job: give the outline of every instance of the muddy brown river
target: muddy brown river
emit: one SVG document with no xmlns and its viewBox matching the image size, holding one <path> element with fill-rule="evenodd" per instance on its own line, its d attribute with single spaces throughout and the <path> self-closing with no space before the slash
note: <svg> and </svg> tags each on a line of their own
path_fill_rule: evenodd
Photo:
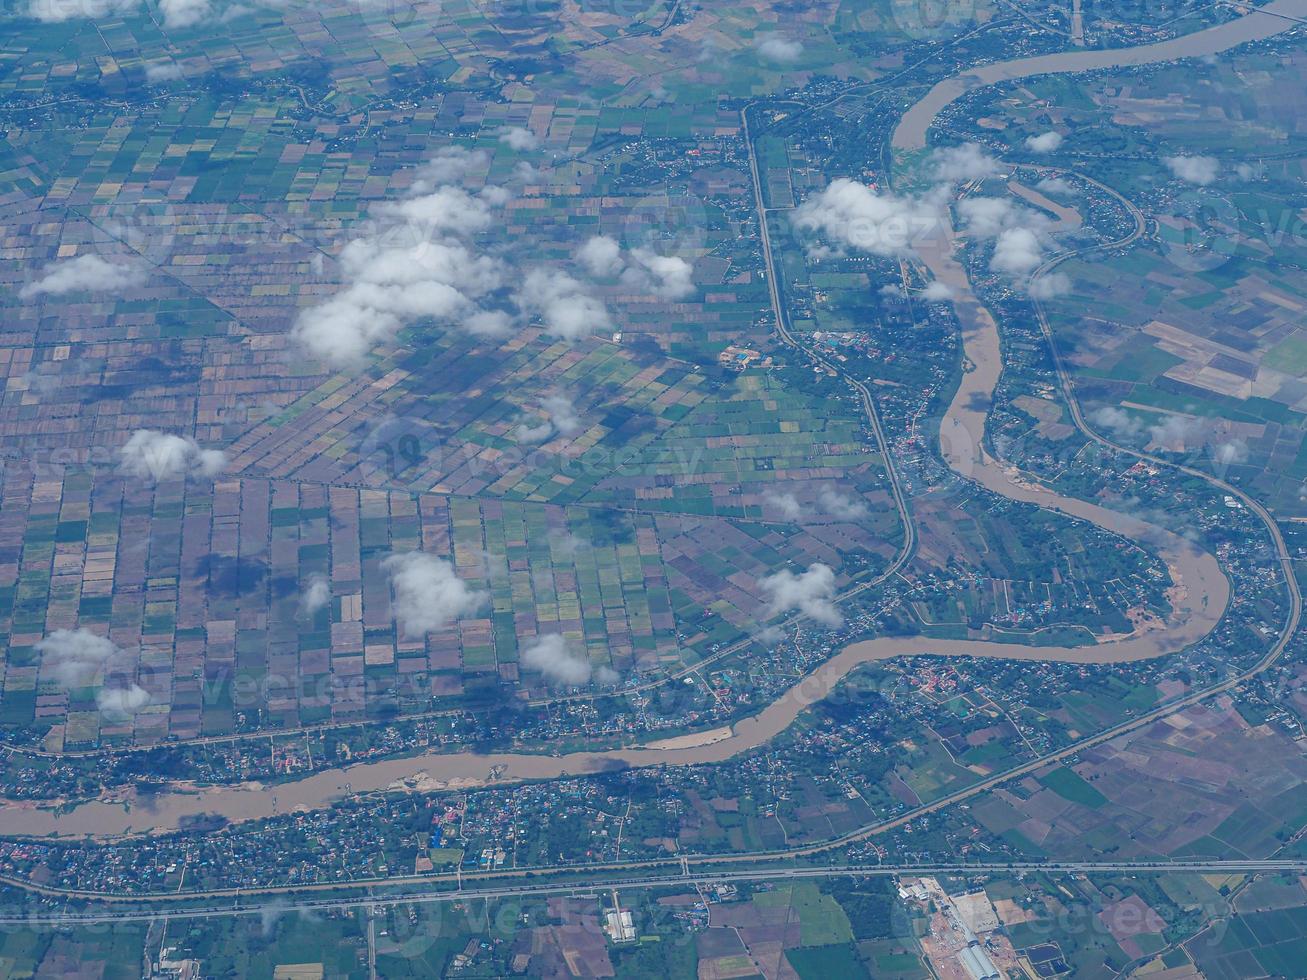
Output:
<svg viewBox="0 0 1307 980">
<path fill-rule="evenodd" d="M 919 637 L 881 638 L 853 643 L 810 673 L 758 714 L 724 729 L 615 750 L 562 755 L 442 753 L 354 764 L 275 786 L 252 784 L 175 790 L 144 800 L 93 800 L 62 811 L 14 801 L 0 804 L 0 828 L 5 834 L 70 837 L 106 837 L 176 830 L 186 818 L 213 813 L 235 823 L 294 810 L 320 808 L 349 794 L 390 789 L 432 790 L 592 773 L 615 767 L 681 766 L 720 762 L 762 745 L 790 726 L 804 709 L 822 699 L 860 665 L 898 657 L 927 655 L 1093 664 L 1128 663 L 1177 652 L 1205 636 L 1218 622 L 1229 600 L 1229 583 L 1215 558 L 1170 531 L 1086 501 L 1065 497 L 1039 485 L 984 451 L 980 437 L 1002 366 L 998 328 L 988 310 L 979 302 L 947 242 L 920 251 L 935 277 L 953 288 L 969 368 L 941 426 L 941 450 L 954 470 L 995 492 L 1091 522 L 1130 539 L 1149 541 L 1171 569 L 1173 614 L 1167 622 L 1120 639 L 1077 648 L 1045 647 L 976 640 L 935 640 Z M 1150 64 L 1221 52 L 1250 41 L 1270 37 L 1296 26 L 1288 17 L 1307 17 L 1307 0 L 1277 0 L 1262 11 L 1170 41 L 1114 51 L 1075 51 L 990 65 L 941 82 L 905 114 L 892 139 L 895 150 L 922 149 L 931 124 L 940 111 L 973 87 L 1038 75 Z"/>
</svg>

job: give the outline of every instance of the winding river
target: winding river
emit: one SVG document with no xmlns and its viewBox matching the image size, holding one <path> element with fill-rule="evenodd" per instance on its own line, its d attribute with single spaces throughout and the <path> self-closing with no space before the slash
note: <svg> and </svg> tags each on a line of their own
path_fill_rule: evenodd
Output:
<svg viewBox="0 0 1307 980">
<path fill-rule="evenodd" d="M 933 640 L 920 637 L 882 638 L 854 643 L 817 668 L 755 716 L 711 732 L 604 752 L 579 752 L 565 755 L 438 753 L 359 764 L 323 771 L 294 782 L 270 786 L 251 783 L 200 789 L 177 788 L 146 800 L 85 802 L 60 813 L 31 803 L 0 803 L 0 826 L 5 834 L 70 837 L 105 837 L 176 830 L 189 817 L 215 813 L 233 822 L 263 818 L 297 809 L 320 808 L 349 794 L 394 788 L 428 790 L 601 772 L 619 766 L 679 766 L 719 762 L 762 745 L 792 724 L 804 709 L 825 697 L 852 671 L 862 664 L 911 655 L 959 656 L 1092 664 L 1128 663 L 1176 652 L 1204 637 L 1217 623 L 1229 602 L 1230 586 L 1215 558 L 1167 530 L 1123 514 L 1052 492 L 985 452 L 980 439 L 1002 366 L 998 325 L 973 292 L 948 238 L 921 253 L 934 276 L 952 288 L 969 366 L 941 425 L 941 450 L 951 468 L 995 492 L 1082 519 L 1129 538 L 1149 541 L 1169 566 L 1173 580 L 1172 614 L 1166 623 L 1115 640 L 1076 648 L 1042 647 L 975 640 Z M 896 151 L 924 148 L 931 123 L 944 108 L 974 87 L 1043 74 L 1144 65 L 1219 53 L 1246 42 L 1270 37 L 1296 26 L 1291 18 L 1307 16 L 1307 0 L 1276 0 L 1262 11 L 1170 41 L 1120 50 L 1074 51 L 989 65 L 940 82 L 904 115 L 891 140 Z"/>
</svg>

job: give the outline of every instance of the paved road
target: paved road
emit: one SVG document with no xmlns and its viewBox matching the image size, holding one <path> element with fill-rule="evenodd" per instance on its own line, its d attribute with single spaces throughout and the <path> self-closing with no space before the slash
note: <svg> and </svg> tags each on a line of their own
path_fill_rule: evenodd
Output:
<svg viewBox="0 0 1307 980">
<path fill-rule="evenodd" d="M 301 898 L 291 901 L 251 902 L 236 894 L 231 903 L 198 905 L 171 895 L 172 904 L 158 903 L 142 909 L 36 911 L 29 915 L 0 916 L 0 926 L 67 926 L 153 920 L 158 918 L 185 919 L 261 915 L 435 903 L 461 902 L 555 895 L 591 896 L 615 888 L 626 890 L 745 882 L 881 876 L 912 877 L 951 875 L 1000 875 L 1008 877 L 1036 873 L 1057 875 L 1120 874 L 1147 875 L 1180 874 L 1307 874 L 1307 860 L 1232 860 L 1228 861 L 940 863 L 896 863 L 759 870 L 714 871 L 688 875 L 600 876 L 582 881 L 520 884 L 471 888 L 400 890 L 358 897 Z"/>
</svg>

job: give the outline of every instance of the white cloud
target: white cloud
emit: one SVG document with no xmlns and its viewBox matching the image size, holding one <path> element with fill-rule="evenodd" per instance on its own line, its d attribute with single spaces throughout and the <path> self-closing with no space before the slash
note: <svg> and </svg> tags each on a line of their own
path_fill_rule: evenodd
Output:
<svg viewBox="0 0 1307 980">
<path fill-rule="evenodd" d="M 554 394 L 544 398 L 541 403 L 543 409 L 548 413 L 550 420 L 559 433 L 569 437 L 575 435 L 583 426 L 571 400 L 561 394 Z"/>
<path fill-rule="evenodd" d="M 543 421 L 535 425 L 525 422 L 518 425 L 515 430 L 515 437 L 519 442 L 532 443 L 543 441 L 555 433 L 569 438 L 581 430 L 582 423 L 570 399 L 561 394 L 553 394 L 542 399 L 540 406 L 546 417 Z"/>
<path fill-rule="evenodd" d="M 403 633 L 410 638 L 443 629 L 458 619 L 476 612 L 488 598 L 487 592 L 471 590 L 464 581 L 458 578 L 450 562 L 418 551 L 390 555 L 381 562 L 381 568 L 389 575 L 394 594 L 392 612 Z"/>
<path fill-rule="evenodd" d="M 469 150 L 460 146 L 449 146 L 439 150 L 426 162 L 417 168 L 414 181 L 410 188 L 410 195 L 417 196 L 428 193 L 440 186 L 460 181 L 472 173 L 487 170 L 490 156 L 483 150 Z"/>
<path fill-rule="evenodd" d="M 536 149 L 539 144 L 539 139 L 532 131 L 524 127 L 510 127 L 501 132 L 499 141 L 516 151 L 530 151 Z"/>
<path fill-rule="evenodd" d="M 968 197 L 958 202 L 957 208 L 967 231 L 981 237 L 996 237 L 1002 230 L 1019 225 L 1019 209 L 1010 199 L 993 197 Z"/>
<path fill-rule="evenodd" d="M 147 65 L 145 69 L 147 82 L 155 84 L 181 79 L 185 73 L 183 67 L 175 62 L 164 62 Z"/>
<path fill-rule="evenodd" d="M 1074 194 L 1074 187 L 1064 178 L 1056 177 L 1042 179 L 1035 187 L 1046 194 L 1059 195 L 1070 195 Z"/>
<path fill-rule="evenodd" d="M 934 280 L 926 285 L 923 289 L 921 293 L 922 298 L 929 302 L 943 302 L 951 300 L 954 294 L 952 289 L 946 284 L 937 280 Z"/>
<path fill-rule="evenodd" d="M 528 273 L 515 296 L 516 301 L 523 312 L 540 316 L 544 331 L 565 340 L 576 340 L 590 335 L 597 330 L 609 330 L 612 324 L 606 307 L 577 280 L 564 272 L 537 267 Z"/>
<path fill-rule="evenodd" d="M 1163 421 L 1148 427 L 1149 442 L 1164 451 L 1181 452 L 1193 448 L 1202 435 L 1203 427 L 1197 420 L 1178 415 L 1168 415 Z"/>
<path fill-rule="evenodd" d="M 308 578 L 300 594 L 299 604 L 301 615 L 307 617 L 313 615 L 331 601 L 332 595 L 329 581 L 323 573 L 312 573 Z"/>
<path fill-rule="evenodd" d="M 102 714 L 108 717 L 121 720 L 136 714 L 150 703 L 150 695 L 145 689 L 134 682 L 125 687 L 102 688 L 97 694 L 96 699 L 97 705 Z"/>
<path fill-rule="evenodd" d="M 213 11 L 209 0 L 158 0 L 159 9 L 163 16 L 165 28 L 183 28 L 193 26 L 211 18 Z"/>
<path fill-rule="evenodd" d="M 1028 276 L 1041 264 L 1043 257 L 1043 249 L 1038 235 L 1029 228 L 1018 227 L 1002 230 L 996 239 L 990 265 L 993 270 L 1019 276 Z"/>
<path fill-rule="evenodd" d="M 546 634 L 536 638 L 523 649 L 520 659 L 521 664 L 525 669 L 539 673 L 551 683 L 566 686 L 576 686 L 588 683 L 596 673 L 587 655 L 567 641 L 561 634 Z M 617 678 L 611 670 L 604 670 L 600 678 L 601 683 L 610 683 Z"/>
<path fill-rule="evenodd" d="M 136 265 L 124 263 L 114 263 L 92 254 L 86 254 L 69 259 L 59 260 L 44 267 L 41 278 L 23 287 L 19 294 L 24 300 L 41 294 L 60 295 L 77 291 L 108 292 L 118 292 L 141 285 L 146 279 L 145 271 Z"/>
<path fill-rule="evenodd" d="M 94 683 L 109 662 L 121 652 L 107 637 L 99 636 L 84 627 L 75 630 L 57 629 L 37 643 L 36 648 L 42 655 L 41 670 L 51 675 L 62 688 L 84 687 Z"/>
<path fill-rule="evenodd" d="M 519 423 L 514 430 L 514 438 L 520 443 L 535 443 L 542 442 L 552 435 L 554 430 L 550 421 L 545 420 L 534 425 L 527 422 Z"/>
<path fill-rule="evenodd" d="M 98 18 L 126 13 L 137 7 L 137 0 L 32 0 L 27 9 L 29 16 L 42 22 L 55 23 L 81 18 Z"/>
<path fill-rule="evenodd" d="M 820 624 L 834 628 L 843 624 L 843 616 L 833 602 L 835 591 L 835 578 L 833 570 L 824 563 L 812 563 L 806 571 L 797 576 L 787 568 L 759 580 L 759 585 L 770 600 L 770 611 L 772 615 L 797 610 Z"/>
<path fill-rule="evenodd" d="M 1104 406 L 1090 413 L 1089 420 L 1096 426 L 1107 430 L 1115 435 L 1129 437 L 1138 434 L 1143 428 L 1142 424 L 1133 416 L 1124 410 L 1113 406 Z"/>
<path fill-rule="evenodd" d="M 1049 131 L 1044 133 L 1028 137 L 1025 141 L 1026 146 L 1032 153 L 1043 154 L 1054 152 L 1062 145 L 1064 138 L 1061 133 L 1054 131 Z"/>
<path fill-rule="evenodd" d="M 561 529 L 551 529 L 548 535 L 549 545 L 561 555 L 571 556 L 589 547 L 589 542 L 568 531 Z"/>
<path fill-rule="evenodd" d="M 380 214 L 401 219 L 408 224 L 407 230 L 415 241 L 422 242 L 446 233 L 463 236 L 486 230 L 493 222 L 492 207 L 501 206 L 504 200 L 498 193 L 501 188 L 488 188 L 475 196 L 458 187 L 442 186 L 420 195 L 398 202 L 384 204 L 379 210 Z"/>
<path fill-rule="evenodd" d="M 767 490 L 763 493 L 763 502 L 774 509 L 786 520 L 794 521 L 799 520 L 807 516 L 807 510 L 792 492 Z"/>
<path fill-rule="evenodd" d="M 847 178 L 837 178 L 819 193 L 811 197 L 792 212 L 792 221 L 799 230 L 822 235 L 830 243 L 882 256 L 900 256 L 910 251 L 914 243 L 939 229 L 943 215 L 941 199 L 937 193 L 921 198 L 880 194 L 857 181 Z M 810 254 L 823 255 L 821 250 L 809 249 Z"/>
<path fill-rule="evenodd" d="M 1218 463 L 1226 466 L 1244 463 L 1249 457 L 1249 452 L 1246 441 L 1236 438 L 1214 445 L 1211 450 L 1213 459 Z"/>
<path fill-rule="evenodd" d="M 150 703 L 150 695 L 136 683 L 106 682 L 106 674 L 113 663 L 123 652 L 107 638 L 98 635 L 85 628 L 74 630 L 60 629 L 54 631 L 37 643 L 35 648 L 42 653 L 41 670 L 65 690 L 101 685 L 96 695 L 97 706 L 104 716 L 120 720 L 135 714 Z"/>
<path fill-rule="evenodd" d="M 937 149 L 931 155 L 932 168 L 936 179 L 952 183 L 983 179 L 994 175 L 1000 171 L 1000 162 L 985 151 L 980 145 L 975 143 L 966 143 L 955 146 Z"/>
<path fill-rule="evenodd" d="M 496 338 L 505 336 L 513 330 L 514 320 L 508 313 L 498 310 L 479 310 L 464 318 L 461 322 L 462 328 L 471 335 L 489 338 Z"/>
<path fill-rule="evenodd" d="M 128 475 L 157 482 L 183 477 L 188 475 L 211 478 L 221 472 L 228 460 L 222 451 L 202 449 L 193 438 L 164 433 L 156 430 L 142 429 L 135 431 L 124 446 L 120 448 L 121 470 Z"/>
<path fill-rule="evenodd" d="M 865 501 L 850 495 L 843 494 L 832 488 L 827 487 L 822 489 L 819 495 L 819 502 L 822 509 L 826 514 L 843 521 L 857 521 L 866 518 L 871 511 Z"/>
<path fill-rule="evenodd" d="M 578 250 L 575 258 L 590 275 L 597 278 L 614 278 L 621 274 L 625 266 L 620 244 L 613 237 L 602 235 L 590 237 Z"/>
<path fill-rule="evenodd" d="M 1046 300 L 1068 294 L 1072 289 L 1073 283 L 1066 274 L 1059 272 L 1052 272 L 1032 280 L 1028 285 L 1027 290 L 1030 296 L 1037 300 Z"/>
<path fill-rule="evenodd" d="M 340 261 L 348 286 L 321 304 L 301 312 L 293 329 L 293 337 L 315 356 L 338 368 L 357 367 L 374 345 L 391 340 L 405 323 L 425 318 L 464 323 L 475 333 L 488 334 L 505 326 L 503 315 L 487 315 L 476 307 L 476 300 L 500 286 L 504 274 L 497 259 L 479 254 L 457 241 L 434 241 L 393 247 L 376 237 L 352 240 L 343 250 Z"/>
<path fill-rule="evenodd" d="M 1218 160 L 1210 156 L 1198 156 L 1176 155 L 1164 157 L 1162 161 L 1175 177 L 1181 180 L 1201 186 L 1211 185 L 1218 178 L 1220 166 Z"/>
<path fill-rule="evenodd" d="M 577 250 L 575 258 L 592 277 L 603 279 L 621 277 L 622 282 L 631 288 L 651 293 L 661 299 L 670 301 L 683 298 L 694 292 L 692 264 L 677 256 L 664 256 L 642 247 L 634 248 L 624 256 L 620 244 L 612 237 L 600 235 L 591 237 Z"/>
<path fill-rule="evenodd" d="M 1049 219 L 1040 213 L 1017 205 L 1007 198 L 973 197 L 960 201 L 957 207 L 967 232 L 979 238 L 993 238 L 995 242 L 990 261 L 991 270 L 1011 277 L 1037 298 L 1044 299 L 1063 293 L 1070 288 L 1070 282 L 1064 275 L 1056 273 L 1031 282 L 1029 277 L 1045 261 L 1051 242 Z"/>
<path fill-rule="evenodd" d="M 757 47 L 759 55 L 766 60 L 780 64 L 789 64 L 797 61 L 803 54 L 803 46 L 800 41 L 779 35 L 772 34 L 762 40 Z"/>
<path fill-rule="evenodd" d="M 694 269 L 687 260 L 677 256 L 662 256 L 644 248 L 635 248 L 630 251 L 631 264 L 623 275 L 623 281 L 630 285 L 650 292 L 659 298 L 668 301 L 684 298 L 694 292 L 692 274 Z"/>
<path fill-rule="evenodd" d="M 490 184 L 474 194 L 451 183 L 488 167 L 487 153 L 447 146 L 418 168 L 405 199 L 379 205 L 372 230 L 346 243 L 339 260 L 345 287 L 329 299 L 300 312 L 292 331 L 293 338 L 311 354 L 337 369 L 358 368 L 373 347 L 392 340 L 402 326 L 426 318 L 451 323 L 476 336 L 495 337 L 509 333 L 514 320 L 503 311 L 481 309 L 478 301 L 502 286 L 507 273 L 502 262 L 475 249 L 463 239 L 489 228 L 495 221 L 493 211 L 511 199 L 510 191 Z"/>
</svg>

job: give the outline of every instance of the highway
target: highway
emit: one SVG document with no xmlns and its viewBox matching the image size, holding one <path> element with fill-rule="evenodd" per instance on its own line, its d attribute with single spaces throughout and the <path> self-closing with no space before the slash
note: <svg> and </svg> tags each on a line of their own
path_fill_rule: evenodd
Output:
<svg viewBox="0 0 1307 980">
<path fill-rule="evenodd" d="M 34 911 L 29 914 L 0 916 L 0 927 L 67 926 L 146 921 L 162 918 L 187 919 L 277 914 L 293 911 L 305 913 L 384 906 L 493 900 L 559 895 L 589 897 L 614 888 L 625 890 L 703 886 L 746 882 L 881 876 L 914 877 L 1047 874 L 1054 875 L 1126 874 L 1139 875 L 1190 874 L 1307 874 L 1307 860 L 1264 860 L 1119 862 L 1022 862 L 894 863 L 760 870 L 716 871 L 690 875 L 598 876 L 580 882 L 532 883 L 474 888 L 402 890 L 365 895 L 250 902 L 237 895 L 229 902 L 197 906 L 176 895 L 172 906 L 155 903 L 144 909 Z"/>
</svg>

